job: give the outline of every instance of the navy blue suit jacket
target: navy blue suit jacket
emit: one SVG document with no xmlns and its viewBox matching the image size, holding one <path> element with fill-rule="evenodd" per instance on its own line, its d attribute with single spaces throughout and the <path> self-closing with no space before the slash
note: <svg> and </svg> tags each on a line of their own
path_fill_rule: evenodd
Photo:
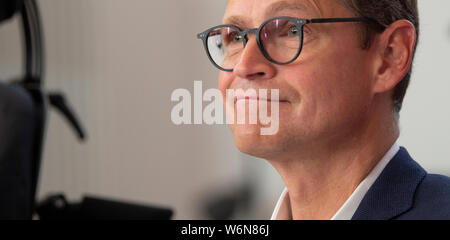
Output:
<svg viewBox="0 0 450 240">
<path fill-rule="evenodd" d="M 450 219 L 450 178 L 442 175 L 429 174 L 416 162 L 412 159 L 405 148 L 401 147 L 399 151 L 385 168 L 364 197 L 351 220 L 419 220 L 423 219 L 428 220 L 433 220 Z"/>
</svg>

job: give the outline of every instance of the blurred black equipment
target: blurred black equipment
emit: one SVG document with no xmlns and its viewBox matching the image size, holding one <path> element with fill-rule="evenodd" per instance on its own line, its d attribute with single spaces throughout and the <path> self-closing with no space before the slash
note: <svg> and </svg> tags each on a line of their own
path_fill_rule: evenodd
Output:
<svg viewBox="0 0 450 240">
<path fill-rule="evenodd" d="M 23 32 L 23 40 L 25 51 L 25 73 L 23 77 L 9 83 L 0 82 L 0 215 L 0 219 L 31 219 L 35 206 L 35 199 L 44 140 L 46 117 L 48 109 L 47 103 L 59 110 L 74 128 L 80 138 L 84 139 L 85 134 L 75 115 L 66 103 L 61 93 L 48 93 L 43 89 L 44 55 L 44 47 L 39 10 L 35 0 L 0 0 L 0 23 L 10 19 L 17 13 L 21 16 Z"/>
<path fill-rule="evenodd" d="M 0 3 L 0 22 L 1 22 L 10 18 L 18 11 L 20 10 L 23 4 L 23 0 L 8 1 L 4 1 L 2 0 Z"/>
<path fill-rule="evenodd" d="M 41 220 L 113 220 L 121 219 L 130 220 L 169 220 L 172 215 L 172 210 L 168 209 L 118 201 L 114 200 L 89 196 L 85 196 L 81 203 L 69 203 L 62 194 L 58 194 L 49 197 L 45 200 L 41 202 L 37 209 L 37 212 Z"/>
<path fill-rule="evenodd" d="M 18 80 L 7 83 L 0 81 L 0 219 L 31 219 L 36 211 L 41 219 L 71 219 L 74 215 L 78 219 L 169 219 L 172 213 L 170 210 L 89 197 L 84 198 L 83 202 L 78 204 L 69 204 L 62 195 L 50 197 L 36 207 L 36 191 L 38 183 L 45 132 L 46 118 L 49 106 L 54 107 L 68 122 L 72 127 L 80 140 L 85 140 L 86 135 L 81 124 L 67 102 L 62 92 L 48 92 L 43 88 L 44 72 L 44 45 L 40 15 L 36 0 L 0 0 L 0 24 L 11 18 L 17 13 L 21 15 L 25 53 L 25 75 Z"/>
<path fill-rule="evenodd" d="M 43 87 L 44 57 L 44 47 L 39 10 L 35 0 L 0 0 L 0 23 L 11 18 L 18 12 L 21 16 L 25 49 L 25 73 L 23 78 L 7 84 L 0 82 L 0 219 L 31 219 L 35 211 L 41 219 L 170 219 L 172 211 L 168 209 L 159 208 L 86 196 L 81 203 L 69 204 L 62 195 L 51 196 L 36 206 L 36 195 L 45 131 L 45 126 L 48 106 L 52 106 L 61 113 L 72 127 L 80 140 L 85 140 L 86 136 L 85 131 L 67 102 L 62 92 L 46 92 Z"/>
</svg>

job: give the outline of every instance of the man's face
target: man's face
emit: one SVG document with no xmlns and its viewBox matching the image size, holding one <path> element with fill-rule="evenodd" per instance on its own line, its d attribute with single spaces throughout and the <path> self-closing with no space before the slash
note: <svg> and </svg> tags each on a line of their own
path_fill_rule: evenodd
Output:
<svg viewBox="0 0 450 240">
<path fill-rule="evenodd" d="M 221 72 L 219 78 L 219 88 L 225 96 L 226 89 L 279 89 L 280 100 L 279 105 L 279 131 L 275 135 L 264 136 L 260 134 L 261 125 L 241 124 L 230 125 L 235 138 L 235 143 L 242 152 L 261 158 L 275 158 L 290 152 L 301 151 L 297 146 L 330 146 L 349 136 L 360 127 L 367 117 L 369 106 L 373 97 L 370 72 L 372 51 L 361 49 L 361 38 L 356 29 L 356 23 L 323 23 L 305 25 L 303 49 L 298 59 L 287 65 L 277 65 L 267 60 L 258 48 L 255 35 L 248 35 L 249 40 L 233 72 Z M 229 0 L 224 18 L 224 23 L 235 25 L 242 29 L 257 28 L 266 20 L 274 17 L 285 16 L 308 19 L 315 18 L 336 18 L 355 17 L 351 12 L 335 0 Z"/>
</svg>

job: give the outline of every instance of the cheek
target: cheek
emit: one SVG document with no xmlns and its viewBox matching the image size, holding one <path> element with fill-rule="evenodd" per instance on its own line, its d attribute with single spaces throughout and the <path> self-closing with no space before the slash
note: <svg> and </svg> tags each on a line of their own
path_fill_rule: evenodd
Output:
<svg viewBox="0 0 450 240">
<path fill-rule="evenodd" d="M 313 121 L 320 121 L 325 118 L 334 118 L 336 115 L 345 114 L 346 110 L 358 108 L 354 105 L 363 104 L 370 96 L 370 85 L 366 70 L 364 70 L 364 61 L 358 53 L 344 55 L 339 48 L 335 50 L 328 52 L 314 58 L 309 61 L 290 68 L 290 72 L 285 73 L 285 79 L 291 79 L 287 81 L 296 91 L 300 93 L 301 99 L 300 103 L 296 108 L 295 116 L 309 119 Z M 349 56 L 343 60 L 342 56 Z"/>
<path fill-rule="evenodd" d="M 220 71 L 219 76 L 218 82 L 218 86 L 219 90 L 224 91 L 229 88 L 233 80 L 233 74 L 230 72 Z"/>
<path fill-rule="evenodd" d="M 226 90 L 230 87 L 232 80 L 232 74 L 228 72 L 220 71 L 219 75 L 218 84 L 218 88 L 221 92 L 224 99 L 225 98 Z"/>
<path fill-rule="evenodd" d="M 369 81 L 364 70 L 364 63 L 352 60 L 343 60 L 341 61 L 329 62 L 329 67 L 327 71 L 320 72 L 316 73 L 319 75 L 316 79 L 320 80 L 319 86 L 321 93 L 316 93 L 318 97 L 316 98 L 319 114 L 319 116 L 327 119 L 332 122 L 339 124 L 350 121 L 359 117 L 359 115 L 364 115 L 367 109 L 366 109 L 370 101 L 371 94 Z M 357 59 L 350 56 L 349 59 Z"/>
</svg>

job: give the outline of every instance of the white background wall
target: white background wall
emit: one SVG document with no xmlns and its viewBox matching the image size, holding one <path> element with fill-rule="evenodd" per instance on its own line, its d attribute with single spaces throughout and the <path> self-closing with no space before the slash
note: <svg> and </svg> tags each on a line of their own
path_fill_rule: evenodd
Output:
<svg viewBox="0 0 450 240">
<path fill-rule="evenodd" d="M 39 196 L 43 197 L 49 193 L 63 191 L 73 200 L 77 200 L 85 193 L 174 207 L 177 219 L 200 219 L 206 216 L 200 211 L 205 197 L 212 192 L 238 185 L 248 174 L 258 184 L 258 200 L 251 213 L 243 218 L 268 218 L 283 185 L 273 169 L 264 161 L 244 156 L 235 149 L 232 137 L 226 126 L 174 126 L 170 120 L 170 111 L 173 105 L 169 96 L 175 88 L 193 89 L 193 80 L 203 80 L 204 89 L 216 87 L 217 73 L 204 54 L 201 42 L 195 38 L 197 33 L 221 21 L 226 0 L 155 1 L 141 0 L 40 0 L 46 37 L 48 67 L 46 79 L 47 89 L 59 89 L 65 92 L 88 130 L 88 143 L 80 144 L 67 124 L 52 110 L 50 114 L 41 177 Z M 447 73 L 450 50 L 450 2 L 446 0 L 420 1 L 422 27 L 421 40 L 416 59 L 414 75 L 401 116 L 401 142 L 424 168 L 434 172 L 450 174 L 450 108 L 450 79 Z M 20 75 L 21 67 L 18 22 L 14 21 L 0 27 L 0 78 L 5 79 Z"/>
<path fill-rule="evenodd" d="M 450 52 L 450 15 L 447 9 L 450 9 L 450 1 L 441 0 L 423 1 L 419 1 L 419 5 L 421 16 L 421 37 L 415 61 L 415 68 L 412 81 L 406 97 L 403 110 L 401 114 L 401 134 L 400 143 L 408 148 L 408 150 L 423 167 L 431 171 L 450 175 L 450 110 L 449 106 L 450 102 L 450 81 L 449 72 L 450 62 L 448 61 Z"/>
</svg>

